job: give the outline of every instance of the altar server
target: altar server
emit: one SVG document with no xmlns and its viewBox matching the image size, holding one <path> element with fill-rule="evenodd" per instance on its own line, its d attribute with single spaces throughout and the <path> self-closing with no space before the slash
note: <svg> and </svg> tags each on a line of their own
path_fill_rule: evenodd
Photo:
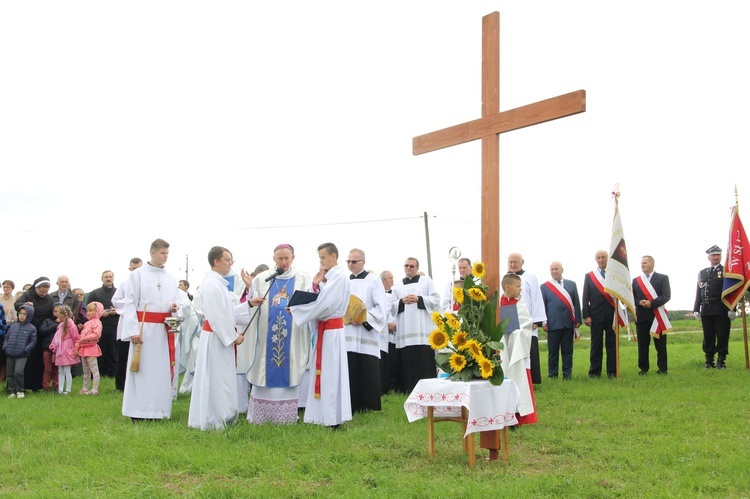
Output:
<svg viewBox="0 0 750 499">
<path fill-rule="evenodd" d="M 531 369 L 532 379 L 534 384 L 541 384 L 542 380 L 541 375 L 538 332 L 538 328 L 542 326 L 547 319 L 540 287 L 536 275 L 523 269 L 524 259 L 520 253 L 511 253 L 508 257 L 508 272 L 513 273 L 520 276 L 522 280 L 522 298 L 533 320 L 532 333 L 532 339 L 530 355 Z"/>
<path fill-rule="evenodd" d="M 146 419 L 170 419 L 172 406 L 172 391 L 171 386 L 174 369 L 174 343 L 163 321 L 174 313 L 180 314 L 178 285 L 175 278 L 164 269 L 169 253 L 169 243 L 161 239 L 156 239 L 150 246 L 150 262 L 136 270 L 129 276 L 123 316 L 122 340 L 130 341 L 127 370 L 123 399 L 122 414 L 135 420 Z M 134 371 L 133 359 L 137 351 L 139 355 L 138 370 Z"/>
<path fill-rule="evenodd" d="M 514 381 L 519 390 L 519 398 L 517 408 L 517 419 L 520 425 L 538 423 L 530 366 L 530 352 L 532 324 L 531 316 L 522 299 L 522 281 L 520 276 L 510 273 L 504 276 L 501 283 L 503 291 L 500 302 L 500 308 L 501 318 L 510 318 L 509 324 L 513 324 L 514 330 L 504 332 L 503 339 L 504 349 L 500 352 L 505 376 Z"/>
<path fill-rule="evenodd" d="M 294 322 L 299 325 L 310 324 L 317 331 L 311 363 L 311 377 L 307 397 L 304 422 L 337 428 L 342 423 L 352 419 L 345 337 L 342 319 L 348 307 L 350 294 L 349 279 L 338 265 L 338 248 L 332 243 L 325 243 L 317 247 L 321 268 L 314 277 L 312 291 L 318 294 L 317 300 L 308 303 L 290 307 Z"/>
<path fill-rule="evenodd" d="M 223 277 L 230 272 L 233 261 L 232 253 L 224 247 L 215 246 L 208 252 L 208 259 L 212 270 L 207 273 L 200 289 L 205 320 L 202 325 L 188 420 L 188 426 L 205 430 L 222 428 L 228 423 L 236 421 L 239 411 L 236 375 L 236 346 L 242 344 L 244 337 L 242 333 L 238 333 L 235 326 L 249 323 L 251 308 L 262 303 L 262 297 L 253 298 L 247 303 L 237 303 L 228 289 L 228 281 Z"/>
</svg>

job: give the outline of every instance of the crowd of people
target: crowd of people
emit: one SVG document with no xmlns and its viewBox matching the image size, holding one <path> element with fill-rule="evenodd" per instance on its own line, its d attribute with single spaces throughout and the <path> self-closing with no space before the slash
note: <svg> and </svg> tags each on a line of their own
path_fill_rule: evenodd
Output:
<svg viewBox="0 0 750 499">
<path fill-rule="evenodd" d="M 392 271 L 367 271 L 365 251 L 355 247 L 347 253 L 345 272 L 339 262 L 339 249 L 331 242 L 318 246 L 320 268 L 312 276 L 294 267 L 294 247 L 284 243 L 273 248 L 273 268 L 261 264 L 252 272 L 234 272 L 232 251 L 216 245 L 207 253 L 210 272 L 191 295 L 189 281 L 177 281 L 166 269 L 170 244 L 159 238 L 150 245 L 148 262 L 132 258 L 129 278 L 115 287 L 113 271 L 101 273 L 102 286 L 85 294 L 62 275 L 57 278 L 55 292 L 49 278 L 42 276 L 16 293 L 14 281 L 4 280 L 0 309 L 0 382 L 6 378 L 9 398 L 23 398 L 28 391 L 54 390 L 63 395 L 70 394 L 73 375 L 83 375 L 81 395 L 98 395 L 101 376 L 114 377 L 116 390 L 123 391 L 122 414 L 134 420 L 169 419 L 181 372 L 184 376 L 178 392 L 191 394 L 188 426 L 204 430 L 224 427 L 244 413 L 249 423 L 295 424 L 301 417 L 304 422 L 337 428 L 360 412 L 381 410 L 381 396 L 391 391 L 409 394 L 420 379 L 436 377 L 435 354 L 428 341 L 434 311 L 457 310 L 452 288 L 471 276 L 472 262 L 464 257 L 458 261 L 458 280 L 447 283 L 441 296 L 430 277 L 419 271 L 419 260 L 409 256 L 404 262 L 404 277 L 397 282 Z M 529 405 L 520 415 L 534 413 L 532 419 L 518 418 L 522 422 L 536 422 L 532 385 L 541 383 L 538 332 L 542 328 L 548 340 L 548 376 L 572 377 L 574 343 L 582 323 L 592 330 L 588 377 L 617 376 L 614 323 L 622 318 L 615 301 L 604 289 L 608 252 L 596 251 L 594 269 L 585 275 L 581 296 L 574 281 L 563 278 L 563 264 L 551 262 L 550 279 L 540 284 L 536 276 L 525 270 L 521 253 L 510 254 L 501 303 L 518 307 L 526 336 L 508 337 L 507 372 L 526 391 L 527 376 Z M 656 351 L 658 374 L 667 375 L 667 334 L 671 328 L 664 306 L 670 299 L 669 276 L 654 272 L 655 259 L 647 255 L 640 260 L 641 272 L 632 282 L 635 301 L 639 375 L 650 371 L 649 353 L 652 337 Z M 711 266 L 699 273 L 694 311 L 703 326 L 705 369 L 725 369 L 730 322 L 727 308 L 721 301 L 721 249 L 713 245 L 707 252 Z"/>
</svg>

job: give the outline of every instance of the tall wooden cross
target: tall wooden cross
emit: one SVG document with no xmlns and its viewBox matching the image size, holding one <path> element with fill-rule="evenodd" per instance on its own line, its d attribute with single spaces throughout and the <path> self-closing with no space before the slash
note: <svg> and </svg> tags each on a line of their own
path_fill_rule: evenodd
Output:
<svg viewBox="0 0 750 499">
<path fill-rule="evenodd" d="M 483 17 L 482 24 L 482 118 L 413 138 L 413 154 L 417 155 L 479 139 L 482 141 L 482 180 L 481 251 L 487 274 L 483 281 L 488 286 L 490 297 L 499 287 L 500 277 L 499 254 L 499 134 L 564 117 L 585 112 L 585 91 L 581 90 L 503 112 L 499 112 L 499 12 L 494 12 Z"/>
</svg>

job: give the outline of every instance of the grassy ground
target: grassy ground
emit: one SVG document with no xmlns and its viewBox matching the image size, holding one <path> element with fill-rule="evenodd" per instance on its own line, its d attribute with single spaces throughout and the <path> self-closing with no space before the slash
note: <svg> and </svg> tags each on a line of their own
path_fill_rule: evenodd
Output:
<svg viewBox="0 0 750 499">
<path fill-rule="evenodd" d="M 115 392 L 112 380 L 105 380 L 100 397 L 60 396 L 47 393 L 29 394 L 25 400 L 0 399 L 0 494 L 15 496 L 78 496 L 88 494 L 99 497 L 233 496 L 256 497 L 477 497 L 481 494 L 505 497 L 750 497 L 750 438 L 747 411 L 750 406 L 750 371 L 746 370 L 740 333 L 733 332 L 727 371 L 704 371 L 699 332 L 682 332 L 669 338 L 669 376 L 637 376 L 635 344 L 621 341 L 622 379 L 587 379 L 589 347 L 585 338 L 576 344 L 573 381 L 545 380 L 536 390 L 540 423 L 511 432 L 509 463 L 479 461 L 471 471 L 460 449 L 458 424 L 436 425 L 436 460 L 427 458 L 425 420 L 408 424 L 403 409 L 404 395 L 385 396 L 382 412 L 357 415 L 339 431 L 311 425 L 253 427 L 245 422 L 224 431 L 206 433 L 186 428 L 189 398 L 182 396 L 175 403 L 171 421 L 132 423 L 120 415 L 121 395 Z M 685 323 L 677 328 L 688 331 L 697 323 Z"/>
</svg>

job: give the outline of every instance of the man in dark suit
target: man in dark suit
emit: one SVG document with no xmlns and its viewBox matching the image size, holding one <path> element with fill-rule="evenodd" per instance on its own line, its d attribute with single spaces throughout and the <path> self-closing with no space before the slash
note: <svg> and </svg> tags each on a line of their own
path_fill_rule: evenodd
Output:
<svg viewBox="0 0 750 499">
<path fill-rule="evenodd" d="M 657 316 L 661 318 L 666 316 L 666 312 L 662 307 L 671 299 L 671 290 L 668 276 L 654 272 L 654 266 L 655 262 L 652 256 L 647 255 L 642 257 L 641 262 L 642 275 L 634 279 L 632 285 L 636 307 L 636 324 L 638 348 L 638 365 L 640 369 L 639 374 L 644 375 L 649 371 L 649 349 L 652 335 L 651 330 Z M 662 322 L 658 320 L 654 335 L 654 344 L 657 354 L 657 374 L 667 375 L 667 342 L 666 333 L 672 328 L 667 319 L 667 329 L 662 329 Z"/>
<path fill-rule="evenodd" d="M 607 265 L 608 255 L 606 251 L 600 250 L 595 253 L 597 268 L 586 274 L 582 294 L 582 313 L 584 324 L 590 327 L 591 333 L 590 362 L 589 378 L 597 378 L 601 376 L 602 368 L 603 348 L 605 344 L 607 361 L 606 370 L 608 377 L 612 378 L 616 376 L 616 339 L 613 324 L 615 310 L 614 305 L 614 300 L 604 289 L 605 270 Z"/>
<path fill-rule="evenodd" d="M 552 262 L 550 269 L 551 279 L 540 286 L 543 301 L 546 312 L 546 321 L 543 326 L 543 330 L 548 334 L 548 373 L 550 378 L 558 378 L 559 356 L 562 352 L 563 379 L 570 379 L 572 375 L 574 338 L 581 321 L 581 313 L 580 302 L 576 284 L 572 281 L 562 279 L 563 268 L 560 262 Z"/>
<path fill-rule="evenodd" d="M 722 302 L 721 297 L 724 275 L 724 270 L 721 264 L 721 249 L 715 245 L 706 250 L 711 266 L 702 270 L 699 274 L 694 307 L 694 313 L 696 317 L 701 319 L 703 332 L 703 349 L 705 356 L 705 369 L 718 368 L 716 369 L 726 369 L 725 359 L 728 353 L 728 344 L 731 321 L 729 317 L 729 308 Z M 714 364 L 714 354 L 718 354 L 718 363 Z"/>
<path fill-rule="evenodd" d="M 112 271 L 106 270 L 101 274 L 102 287 L 92 290 L 89 294 L 88 299 L 88 303 L 97 302 L 101 303 L 104 308 L 103 314 L 100 319 L 102 326 L 102 332 L 98 344 L 100 347 L 102 354 L 97 360 L 99 370 L 102 376 L 111 377 L 115 377 L 117 370 L 118 349 L 117 348 L 117 328 L 119 320 L 119 316 L 113 305 L 112 300 L 116 291 L 114 284 L 114 275 Z"/>
</svg>

